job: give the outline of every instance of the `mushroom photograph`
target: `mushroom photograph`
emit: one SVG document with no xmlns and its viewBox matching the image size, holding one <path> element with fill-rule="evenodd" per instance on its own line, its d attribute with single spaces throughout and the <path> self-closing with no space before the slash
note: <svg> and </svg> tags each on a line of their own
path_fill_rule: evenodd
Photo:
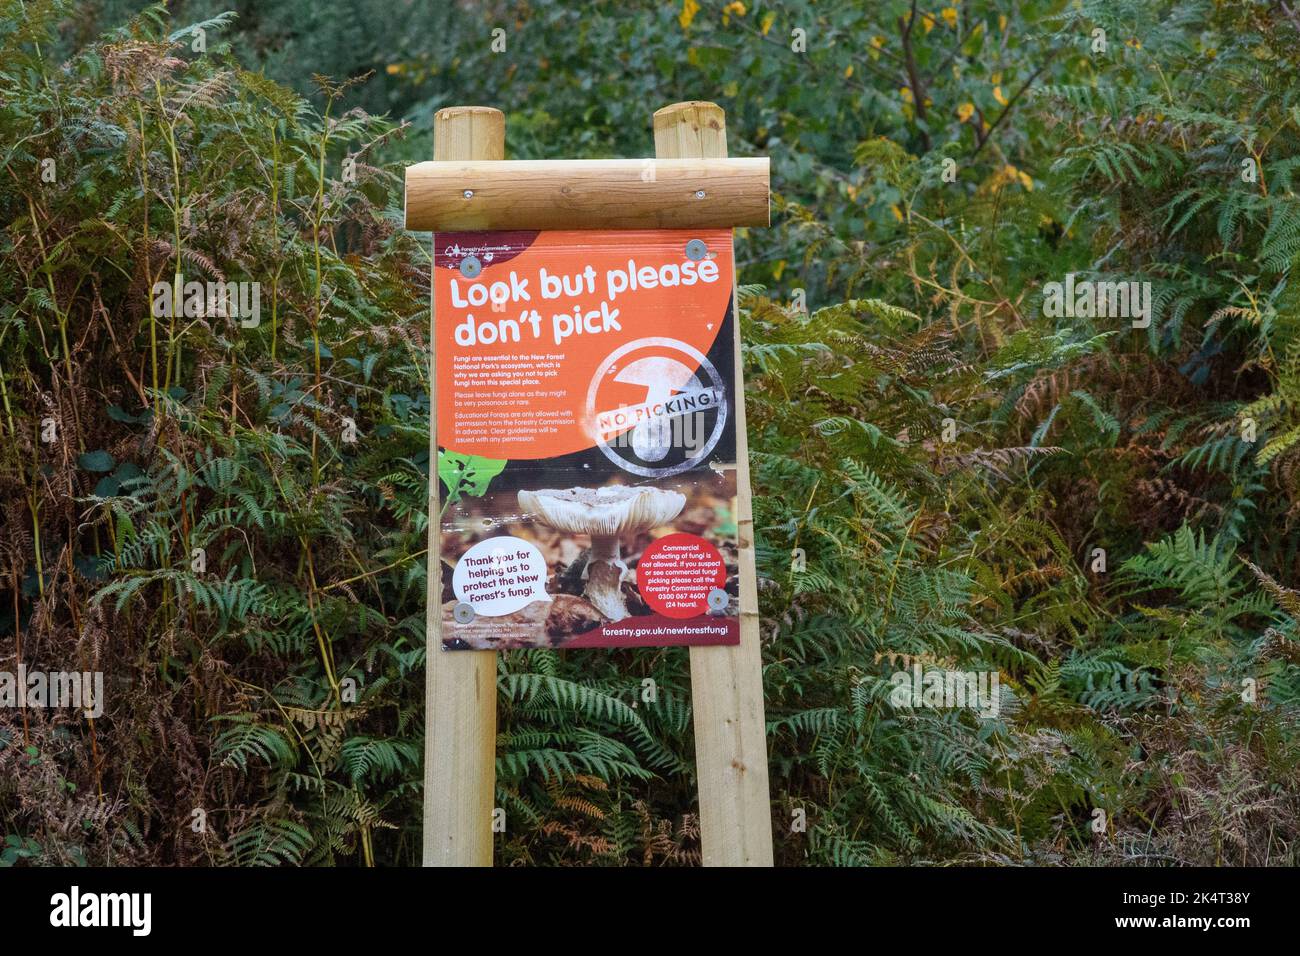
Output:
<svg viewBox="0 0 1300 956">
<path fill-rule="evenodd" d="M 572 488 L 564 490 L 519 491 L 519 506 L 556 531 L 589 536 L 591 543 L 582 575 L 586 582 L 582 594 L 598 610 L 612 621 L 623 620 L 629 613 L 620 588 L 629 571 L 620 554 L 620 540 L 623 535 L 647 531 L 669 523 L 681 512 L 686 500 L 682 493 L 649 487 L 631 488 L 614 485 L 597 488 Z"/>
<path fill-rule="evenodd" d="M 722 556 L 729 615 L 736 611 L 738 561 L 736 543 L 734 470 L 706 471 L 636 485 L 620 484 L 617 478 L 584 486 L 548 487 L 545 478 L 556 476 L 551 470 L 507 469 L 487 494 L 458 501 L 458 513 L 443 521 L 443 594 L 444 644 L 453 648 L 502 649 L 528 647 L 562 647 L 584 636 L 583 646 L 590 646 L 590 636 L 606 625 L 652 619 L 654 613 L 639 589 L 637 574 L 641 557 L 653 543 L 671 534 L 688 534 L 704 540 Z M 506 615 L 472 614 L 450 585 L 458 562 L 474 546 L 503 536 L 523 541 L 540 551 L 546 567 L 545 595 Z"/>
</svg>

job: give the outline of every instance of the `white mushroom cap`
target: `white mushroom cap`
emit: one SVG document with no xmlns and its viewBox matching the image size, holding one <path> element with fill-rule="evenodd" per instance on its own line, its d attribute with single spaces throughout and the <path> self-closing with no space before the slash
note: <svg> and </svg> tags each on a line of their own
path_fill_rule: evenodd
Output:
<svg viewBox="0 0 1300 956">
<path fill-rule="evenodd" d="M 606 486 L 598 488 L 543 489 L 534 491 L 520 490 L 517 500 L 523 510 L 535 514 L 550 527 L 562 532 L 606 536 L 651 529 L 673 520 L 683 509 L 686 497 L 680 492 L 648 487 Z"/>
</svg>

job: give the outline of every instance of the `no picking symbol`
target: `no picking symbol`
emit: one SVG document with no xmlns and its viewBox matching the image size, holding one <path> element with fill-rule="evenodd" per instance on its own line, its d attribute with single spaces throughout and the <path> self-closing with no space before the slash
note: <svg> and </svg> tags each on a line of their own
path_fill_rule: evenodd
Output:
<svg viewBox="0 0 1300 956">
<path fill-rule="evenodd" d="M 647 387 L 646 403 L 651 404 L 669 400 L 675 391 L 699 390 L 702 386 L 690 368 L 675 359 L 667 357 L 650 357 L 633 361 L 615 377 L 615 381 Z M 633 428 L 631 439 L 633 449 L 644 461 L 657 462 L 666 457 L 672 446 L 672 420 L 666 416 L 660 416 L 640 423 Z"/>
<path fill-rule="evenodd" d="M 727 401 L 722 378 L 707 356 L 688 343 L 664 337 L 649 337 L 626 343 L 607 356 L 592 378 L 587 395 L 586 410 L 591 434 L 606 457 L 624 471 L 650 478 L 666 477 L 690 470 L 703 461 L 722 438 L 727 417 Z M 715 424 L 708 438 L 692 457 L 676 465 L 653 468 L 625 459 L 610 445 L 597 424 L 601 411 L 597 406 L 597 394 L 606 375 L 626 354 L 643 349 L 656 349 L 660 354 L 634 360 L 613 379 L 618 382 L 644 386 L 648 392 L 642 408 L 673 398 L 673 392 L 715 392 L 717 396 Z M 662 461 L 671 449 L 671 420 L 674 416 L 665 414 L 655 416 L 637 424 L 632 430 L 632 448 L 643 461 Z M 689 365 L 664 353 L 677 353 L 690 359 L 699 371 L 693 374 Z M 700 381 L 701 374 L 709 380 L 707 384 Z"/>
</svg>

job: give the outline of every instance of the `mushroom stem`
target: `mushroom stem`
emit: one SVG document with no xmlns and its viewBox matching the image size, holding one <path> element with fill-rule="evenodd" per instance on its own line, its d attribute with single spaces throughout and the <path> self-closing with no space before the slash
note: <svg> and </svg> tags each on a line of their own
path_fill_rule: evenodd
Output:
<svg viewBox="0 0 1300 956">
<path fill-rule="evenodd" d="M 584 595 L 596 609 L 612 621 L 622 620 L 629 615 L 621 590 L 621 583 L 627 568 L 621 559 L 619 538 L 617 534 L 609 535 L 592 534 L 592 545 L 585 573 L 587 578 Z"/>
</svg>

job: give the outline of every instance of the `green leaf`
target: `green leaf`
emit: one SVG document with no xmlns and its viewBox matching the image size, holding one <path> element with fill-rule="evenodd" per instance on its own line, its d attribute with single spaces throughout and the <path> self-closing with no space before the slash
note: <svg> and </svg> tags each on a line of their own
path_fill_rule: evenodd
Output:
<svg viewBox="0 0 1300 956">
<path fill-rule="evenodd" d="M 139 415 L 131 414 L 119 406 L 115 405 L 109 405 L 107 409 L 107 414 L 109 418 L 115 421 L 123 423 L 139 423 L 147 420 L 152 415 L 151 410 L 146 410 Z"/>
<path fill-rule="evenodd" d="M 500 460 L 439 450 L 438 473 L 440 479 L 447 487 L 449 493 L 447 504 L 458 501 L 462 493 L 477 497 L 485 494 L 491 479 L 500 473 L 509 461 Z"/>
<path fill-rule="evenodd" d="M 94 451 L 85 453 L 78 456 L 78 466 L 85 470 L 95 472 L 111 472 L 117 464 L 113 456 L 103 449 Z"/>
</svg>

